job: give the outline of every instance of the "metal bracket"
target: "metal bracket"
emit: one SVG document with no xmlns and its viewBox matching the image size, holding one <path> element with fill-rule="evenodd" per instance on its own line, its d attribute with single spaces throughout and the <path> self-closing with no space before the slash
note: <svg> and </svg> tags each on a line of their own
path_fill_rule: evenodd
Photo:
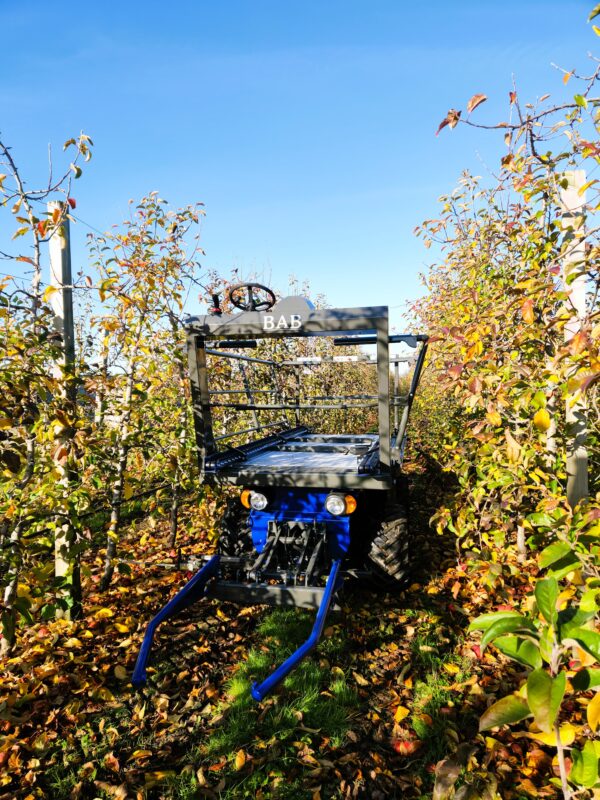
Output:
<svg viewBox="0 0 600 800">
<path fill-rule="evenodd" d="M 161 622 L 187 608 L 205 595 L 205 588 L 209 580 L 217 574 L 220 556 L 215 554 L 159 612 L 148 624 L 132 676 L 132 685 L 137 688 L 144 686 L 147 679 L 146 668 L 149 658 L 155 632 Z"/>
<path fill-rule="evenodd" d="M 320 639 L 331 603 L 335 595 L 343 583 L 343 577 L 339 577 L 339 572 L 342 560 L 335 560 L 329 575 L 311 634 L 305 642 L 285 661 L 264 680 L 260 684 L 254 683 L 251 689 L 252 697 L 259 702 L 274 688 L 316 647 Z"/>
</svg>

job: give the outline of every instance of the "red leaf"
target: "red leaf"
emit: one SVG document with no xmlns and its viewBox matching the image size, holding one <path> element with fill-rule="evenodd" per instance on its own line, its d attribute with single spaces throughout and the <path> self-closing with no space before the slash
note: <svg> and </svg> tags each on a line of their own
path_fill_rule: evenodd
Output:
<svg viewBox="0 0 600 800">
<path fill-rule="evenodd" d="M 448 126 L 452 129 L 456 126 L 460 118 L 462 112 L 455 109 L 450 109 L 445 117 L 440 124 L 436 132 L 436 137 L 444 127 Z"/>
<path fill-rule="evenodd" d="M 77 204 L 75 199 L 71 197 L 68 197 L 67 200 L 68 204 L 70 205 L 71 209 L 75 209 Z"/>
<path fill-rule="evenodd" d="M 476 94 L 472 96 L 467 105 L 467 113 L 469 114 L 479 106 L 487 100 L 487 96 L 483 94 Z"/>
<path fill-rule="evenodd" d="M 418 740 L 393 740 L 392 745 L 395 751 L 399 754 L 405 756 L 410 756 L 417 752 L 422 747 L 422 741 Z"/>
<path fill-rule="evenodd" d="M 581 391 L 585 391 L 591 387 L 594 384 L 600 380 L 600 372 L 596 372 L 583 380 L 580 385 Z"/>
<path fill-rule="evenodd" d="M 454 378 L 458 379 L 462 373 L 463 369 L 464 369 L 464 365 L 460 364 L 456 364 L 451 367 L 447 370 L 447 374 Z"/>
</svg>

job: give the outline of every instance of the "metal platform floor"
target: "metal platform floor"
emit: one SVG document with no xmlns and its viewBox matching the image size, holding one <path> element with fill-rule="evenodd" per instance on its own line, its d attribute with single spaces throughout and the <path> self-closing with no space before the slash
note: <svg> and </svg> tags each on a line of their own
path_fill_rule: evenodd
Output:
<svg viewBox="0 0 600 800">
<path fill-rule="evenodd" d="M 377 434 L 355 435 L 323 435 L 306 433 L 277 444 L 246 459 L 243 467 L 255 470 L 265 470 L 273 473 L 284 472 L 289 473 L 311 471 L 343 473 L 357 473 L 360 464 L 368 452 L 373 452 L 378 446 L 378 438 Z"/>
</svg>

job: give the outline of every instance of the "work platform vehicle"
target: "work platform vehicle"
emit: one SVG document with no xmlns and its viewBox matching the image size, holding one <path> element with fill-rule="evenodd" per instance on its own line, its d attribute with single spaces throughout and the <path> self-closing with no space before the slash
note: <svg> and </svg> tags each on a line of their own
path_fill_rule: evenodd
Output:
<svg viewBox="0 0 600 800">
<path fill-rule="evenodd" d="M 299 295 L 277 300 L 272 291 L 260 284 L 248 283 L 230 287 L 227 300 L 236 311 L 225 313 L 216 294 L 210 313 L 186 320 L 189 371 L 200 478 L 207 484 L 238 487 L 237 495 L 229 501 L 222 520 L 216 555 L 206 556 L 202 567 L 148 625 L 133 676 L 134 686 L 143 685 L 155 629 L 162 621 L 206 596 L 248 605 L 267 604 L 317 609 L 314 627 L 306 642 L 261 683 L 252 685 L 252 696 L 260 702 L 318 643 L 328 614 L 345 579 L 354 575 L 384 590 L 403 585 L 411 560 L 402 472 L 408 419 L 426 355 L 427 335 L 390 335 L 387 306 L 352 308 L 317 308 Z"/>
</svg>

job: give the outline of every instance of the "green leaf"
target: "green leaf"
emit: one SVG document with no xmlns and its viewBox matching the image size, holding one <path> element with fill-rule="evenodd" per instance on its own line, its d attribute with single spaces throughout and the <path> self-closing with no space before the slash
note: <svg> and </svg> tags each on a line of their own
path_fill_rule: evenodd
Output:
<svg viewBox="0 0 600 800">
<path fill-rule="evenodd" d="M 583 594 L 580 601 L 580 609 L 585 612 L 591 612 L 595 613 L 599 610 L 598 601 L 598 597 L 599 589 L 595 588 L 596 589 L 590 589 Z"/>
<path fill-rule="evenodd" d="M 574 99 L 575 103 L 579 106 L 587 109 L 587 100 L 584 96 L 577 94 L 575 96 L 574 94 Z"/>
<path fill-rule="evenodd" d="M 542 551 L 539 556 L 539 565 L 541 569 L 545 569 L 557 561 L 572 553 L 572 547 L 567 542 L 554 542 L 543 550 Z"/>
<path fill-rule="evenodd" d="M 543 669 L 535 669 L 529 676 L 527 682 L 527 695 L 529 707 L 533 713 L 536 724 L 543 732 L 551 733 L 559 711 L 565 691 L 566 681 L 566 672 L 561 672 L 554 679 Z"/>
<path fill-rule="evenodd" d="M 481 615 L 471 622 L 468 629 L 469 631 L 476 630 L 486 631 L 489 627 L 499 620 L 502 619 L 514 618 L 521 619 L 523 618 L 520 613 L 511 611 L 507 612 L 503 611 L 501 612 L 493 612 Z"/>
<path fill-rule="evenodd" d="M 600 669 L 596 669 L 582 668 L 571 678 L 571 682 L 575 691 L 585 691 L 600 686 Z"/>
<path fill-rule="evenodd" d="M 496 620 L 487 630 L 481 640 L 481 650 L 483 651 L 487 645 L 495 639 L 508 633 L 513 633 L 517 631 L 522 631 L 525 629 L 537 633 L 535 627 L 531 621 L 520 615 L 501 619 Z"/>
<path fill-rule="evenodd" d="M 53 604 L 45 604 L 41 609 L 40 615 L 43 620 L 47 620 L 54 619 L 56 615 L 56 606 Z"/>
<path fill-rule="evenodd" d="M 508 657 L 526 666 L 534 668 L 540 668 L 543 662 L 538 646 L 530 640 L 515 636 L 509 635 L 495 639 L 494 646 Z"/>
<path fill-rule="evenodd" d="M 569 778 L 570 782 L 576 785 L 591 788 L 598 782 L 598 769 L 599 761 L 593 741 L 587 741 L 584 746 L 583 751 L 573 748 L 571 752 L 573 763 Z"/>
<path fill-rule="evenodd" d="M 539 641 L 539 650 L 543 660 L 547 663 L 551 663 L 553 649 L 556 639 L 553 627 L 545 624 L 542 629 Z"/>
<path fill-rule="evenodd" d="M 573 630 L 580 628 L 587 622 L 595 616 L 595 611 L 585 611 L 580 608 L 569 607 L 558 613 L 558 624 L 561 640 L 572 636 Z"/>
<path fill-rule="evenodd" d="M 527 521 L 528 521 L 535 527 L 553 527 L 554 521 L 547 513 L 543 512 L 534 512 L 526 517 Z"/>
<path fill-rule="evenodd" d="M 569 638 L 575 639 L 581 646 L 584 649 L 596 659 L 596 661 L 600 662 L 600 634 L 594 631 L 582 628 L 571 630 Z"/>
<path fill-rule="evenodd" d="M 554 624 L 558 616 L 556 605 L 559 593 L 558 581 L 553 577 L 537 581 L 535 589 L 535 596 L 537 605 L 539 610 L 548 623 Z"/>
<path fill-rule="evenodd" d="M 488 708 L 480 718 L 479 729 L 481 731 L 507 724 L 518 722 L 532 715 L 527 703 L 520 698 L 514 695 L 509 695 L 496 702 Z"/>
<path fill-rule="evenodd" d="M 564 577 L 569 573 L 574 571 L 580 568 L 581 564 L 578 558 L 574 552 L 571 552 L 570 554 L 555 562 L 548 570 L 548 574 L 558 580 Z"/>
</svg>

